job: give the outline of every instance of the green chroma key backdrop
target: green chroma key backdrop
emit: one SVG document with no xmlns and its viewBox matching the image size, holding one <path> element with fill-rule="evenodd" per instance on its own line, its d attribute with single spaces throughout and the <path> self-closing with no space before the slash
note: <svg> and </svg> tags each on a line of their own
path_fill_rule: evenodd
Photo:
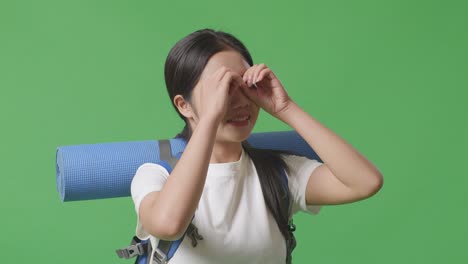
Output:
<svg viewBox="0 0 468 264">
<path fill-rule="evenodd" d="M 55 151 L 58 146 L 123 141 L 171 138 L 182 129 L 183 123 L 172 107 L 165 86 L 163 68 L 168 51 L 178 40 L 197 29 L 210 28 L 230 32 L 242 40 L 251 52 L 255 63 L 265 63 L 275 72 L 293 99 L 309 113 L 353 145 L 379 168 L 385 179 L 384 187 L 374 197 L 354 203 L 324 206 L 318 216 L 299 213 L 295 216 L 297 245 L 293 255 L 294 263 L 468 263 L 468 199 L 466 170 L 468 123 L 468 4 L 464 1 L 221 1 L 88 1 L 1 1 L 0 6 L 0 70 L 1 172 L 0 263 L 134 263 L 117 257 L 114 250 L 128 244 L 135 230 L 136 216 L 131 197 L 62 203 L 56 190 L 55 173 Z M 289 130 L 287 125 L 262 112 L 254 132 Z"/>
</svg>

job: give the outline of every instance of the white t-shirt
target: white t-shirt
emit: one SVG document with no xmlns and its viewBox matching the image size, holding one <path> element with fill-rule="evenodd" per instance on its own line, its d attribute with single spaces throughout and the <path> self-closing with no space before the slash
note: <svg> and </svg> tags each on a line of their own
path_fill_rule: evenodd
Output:
<svg viewBox="0 0 468 264">
<path fill-rule="evenodd" d="M 196 247 L 192 247 L 190 238 L 185 236 L 179 247 L 169 263 L 174 264 L 214 264 L 222 263 L 226 264 L 255 263 L 284 264 L 286 256 L 286 244 L 275 220 L 267 208 L 262 192 L 261 186 L 253 162 L 243 149 L 240 161 L 224 163 L 210 163 L 209 166 L 204 188 L 193 222 L 204 239 L 199 241 Z M 144 196 L 153 191 L 161 190 L 169 174 L 165 168 L 157 164 L 151 163 L 144 163 L 138 168 L 131 184 L 131 193 L 135 206 L 137 217 L 136 236 L 142 240 L 150 239 L 158 243 L 159 239 L 149 234 L 142 226 L 139 220 L 138 212 L 139 206 Z M 292 214 L 300 211 L 310 214 L 318 214 L 321 207 L 320 205 L 306 205 L 305 194 L 307 183 L 312 171 L 323 163 L 296 155 L 284 155 L 285 161 L 290 167 L 290 173 L 288 182 L 293 200 Z"/>
</svg>

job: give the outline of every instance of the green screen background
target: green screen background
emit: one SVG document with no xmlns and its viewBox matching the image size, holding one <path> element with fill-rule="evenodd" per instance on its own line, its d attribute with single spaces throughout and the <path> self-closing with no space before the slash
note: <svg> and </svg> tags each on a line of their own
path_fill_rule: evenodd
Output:
<svg viewBox="0 0 468 264">
<path fill-rule="evenodd" d="M 55 173 L 55 151 L 58 146 L 68 145 L 170 138 L 181 130 L 183 123 L 173 109 L 166 92 L 163 74 L 165 59 L 172 45 L 191 32 L 206 27 L 229 32 L 241 39 L 251 52 L 255 63 L 266 63 L 278 76 L 293 99 L 309 113 L 350 143 L 376 165 L 384 175 L 385 185 L 374 197 L 354 203 L 322 207 L 321 214 L 313 216 L 302 213 L 295 215 L 297 246 L 292 257 L 295 263 L 467 263 L 468 201 L 466 164 L 468 89 L 468 4 L 464 1 L 249 1 L 60 1 L 1 1 L 0 6 L 0 72 L 1 172 L 0 263 L 134 263 L 117 257 L 114 250 L 127 245 L 135 231 L 136 216 L 131 197 L 62 203 L 56 190 Z M 262 112 L 254 132 L 289 130 L 288 126 Z"/>
</svg>

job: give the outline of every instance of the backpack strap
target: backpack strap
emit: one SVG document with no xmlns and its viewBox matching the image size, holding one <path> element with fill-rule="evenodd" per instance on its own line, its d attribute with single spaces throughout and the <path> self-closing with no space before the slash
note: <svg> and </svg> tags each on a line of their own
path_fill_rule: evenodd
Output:
<svg viewBox="0 0 468 264">
<path fill-rule="evenodd" d="M 198 228 L 191 222 L 183 236 L 179 240 L 173 241 L 159 240 L 158 246 L 153 250 L 149 251 L 152 256 L 151 258 L 148 258 L 148 263 L 153 262 L 150 264 L 164 264 L 168 262 L 172 257 L 175 253 L 179 246 L 182 242 L 186 235 L 192 240 L 192 246 L 196 247 L 198 240 L 202 240 L 203 238 L 198 232 Z M 160 160 L 163 161 L 161 165 L 163 165 L 168 171 L 170 174 L 177 163 L 178 159 L 172 155 L 170 140 L 158 140 L 159 148 Z M 193 220 L 195 216 L 193 216 L 192 219 Z"/>
<path fill-rule="evenodd" d="M 145 264 L 166 264 L 173 256 L 182 242 L 185 236 L 187 236 L 192 239 L 192 247 L 196 247 L 197 243 L 197 239 L 202 241 L 203 237 L 198 234 L 198 230 L 193 223 L 190 223 L 188 228 L 186 232 L 181 238 L 175 241 L 159 240 L 158 246 L 153 252 L 152 246 L 148 252 L 152 252 L 153 256 L 150 258 L 148 258 L 148 262 Z"/>
<path fill-rule="evenodd" d="M 288 178 L 284 169 L 285 168 L 281 168 L 280 173 L 282 177 L 283 186 L 286 192 L 286 198 L 285 203 L 287 204 L 288 212 L 288 220 L 289 234 L 289 238 L 286 239 L 286 245 L 287 249 L 286 254 L 286 264 L 291 264 L 292 260 L 292 252 L 296 246 L 296 240 L 293 233 L 296 229 L 296 227 L 294 223 L 293 224 L 292 209 L 293 201 L 290 196 L 290 193 L 288 183 Z"/>
<path fill-rule="evenodd" d="M 116 250 L 116 252 L 119 257 L 128 259 L 137 256 L 135 264 L 166 264 L 173 256 L 186 235 L 192 240 L 191 243 L 193 247 L 197 247 L 198 241 L 196 240 L 203 240 L 203 236 L 198 233 L 198 228 L 191 222 L 183 236 L 179 239 L 175 241 L 161 240 L 157 241 L 152 239 L 142 240 L 135 236 L 133 237 L 129 246 L 125 248 Z M 178 156 L 174 157 L 171 150 L 171 145 L 169 140 L 158 140 L 159 150 L 159 155 L 160 165 L 162 166 L 170 173 L 175 166 L 178 160 Z M 159 245 L 155 248 L 152 246 L 157 243 Z M 193 222 L 195 216 L 191 217 Z"/>
<path fill-rule="evenodd" d="M 158 141 L 159 145 L 159 150 L 160 160 L 166 161 L 170 165 L 171 169 L 172 170 L 175 166 L 178 160 L 177 158 L 172 155 L 171 145 L 169 140 L 160 140 Z"/>
<path fill-rule="evenodd" d="M 284 202 L 288 209 L 288 221 L 289 237 L 285 238 L 286 242 L 286 264 L 291 264 L 292 260 L 292 252 L 296 246 L 296 240 L 293 233 L 297 229 L 293 222 L 292 213 L 292 209 L 293 201 L 290 197 L 290 194 L 288 182 L 288 177 L 286 173 L 285 168 L 277 166 L 278 171 L 280 172 L 282 184 L 286 194 L 286 199 L 282 199 L 282 202 Z M 247 140 L 242 143 L 248 147 L 253 147 Z M 278 224 L 279 227 L 279 223 Z"/>
</svg>

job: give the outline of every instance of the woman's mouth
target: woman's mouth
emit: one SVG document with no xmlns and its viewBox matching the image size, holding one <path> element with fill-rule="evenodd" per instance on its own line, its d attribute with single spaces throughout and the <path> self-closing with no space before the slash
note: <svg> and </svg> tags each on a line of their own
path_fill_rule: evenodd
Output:
<svg viewBox="0 0 468 264">
<path fill-rule="evenodd" d="M 251 116 L 250 117 L 250 113 L 249 115 L 238 116 L 227 120 L 227 123 L 234 126 L 245 126 L 249 124 Z"/>
</svg>

